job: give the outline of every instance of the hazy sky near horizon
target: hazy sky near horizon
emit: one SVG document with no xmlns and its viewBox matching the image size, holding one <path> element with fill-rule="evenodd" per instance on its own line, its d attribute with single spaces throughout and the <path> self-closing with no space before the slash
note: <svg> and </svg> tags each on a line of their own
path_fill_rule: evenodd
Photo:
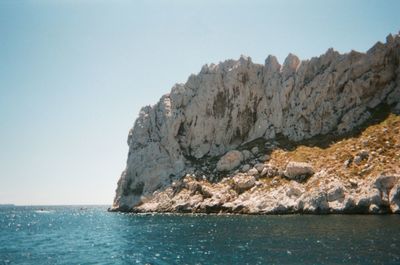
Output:
<svg viewBox="0 0 400 265">
<path fill-rule="evenodd" d="M 339 0 L 331 1 L 262 1 L 203 0 L 199 1 L 171 0 L 102 1 L 46 0 L 25 1 L 1 0 L 0 5 L 0 203 L 31 204 L 111 204 L 119 175 L 125 166 L 128 149 L 126 139 L 141 106 L 153 104 L 177 82 L 185 82 L 190 73 L 197 73 L 205 63 L 215 63 L 231 58 L 238 59 L 242 53 L 251 57 L 254 62 L 262 63 L 269 54 L 275 54 L 281 63 L 290 51 L 304 60 L 324 53 L 330 46 L 342 53 L 352 50 L 365 51 L 377 41 L 385 41 L 386 35 L 400 31 L 400 1 Z"/>
</svg>

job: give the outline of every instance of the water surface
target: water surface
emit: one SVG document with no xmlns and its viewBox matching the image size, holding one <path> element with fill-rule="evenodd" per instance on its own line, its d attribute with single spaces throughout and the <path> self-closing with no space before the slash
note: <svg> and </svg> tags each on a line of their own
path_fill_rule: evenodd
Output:
<svg viewBox="0 0 400 265">
<path fill-rule="evenodd" d="M 400 216 L 396 215 L 373 216 L 351 215 L 328 215 L 324 216 L 302 215 L 267 216 L 143 215 L 108 213 L 105 206 L 93 207 L 43 207 L 0 207 L 0 264 L 400 264 Z"/>
</svg>

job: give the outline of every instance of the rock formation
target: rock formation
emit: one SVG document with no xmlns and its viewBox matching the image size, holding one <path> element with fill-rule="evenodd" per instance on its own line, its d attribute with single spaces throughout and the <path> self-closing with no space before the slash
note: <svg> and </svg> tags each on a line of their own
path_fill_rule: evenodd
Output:
<svg viewBox="0 0 400 265">
<path fill-rule="evenodd" d="M 190 76 L 186 84 L 175 84 L 170 94 L 164 95 L 156 105 L 143 107 L 128 137 L 129 152 L 126 167 L 119 180 L 112 210 L 123 211 L 164 211 L 269 213 L 302 212 L 339 212 L 352 211 L 376 213 L 386 211 L 399 212 L 399 179 L 395 172 L 389 176 L 385 175 L 349 182 L 322 168 L 312 169 L 313 161 L 292 161 L 285 167 L 278 167 L 266 163 L 270 160 L 271 150 L 276 150 L 277 138 L 296 143 L 319 136 L 348 134 L 369 120 L 374 111 L 383 106 L 389 106 L 391 112 L 398 113 L 400 109 L 400 35 L 388 35 L 385 44 L 378 42 L 364 54 L 354 51 L 343 55 L 331 49 L 321 56 L 302 61 L 290 53 L 281 66 L 273 55 L 268 57 L 263 65 L 253 63 L 250 58 L 242 56 L 239 60 L 228 60 L 222 63 L 203 66 L 199 74 Z M 368 153 L 363 152 L 340 163 L 342 167 L 364 165 L 368 158 Z M 364 196 L 352 195 L 351 190 L 356 185 Z M 268 182 L 260 182 L 259 178 L 268 178 Z"/>
</svg>

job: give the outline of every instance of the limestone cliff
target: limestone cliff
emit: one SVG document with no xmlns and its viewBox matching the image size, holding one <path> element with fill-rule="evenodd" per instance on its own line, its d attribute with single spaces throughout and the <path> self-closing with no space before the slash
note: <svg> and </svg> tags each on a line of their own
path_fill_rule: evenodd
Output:
<svg viewBox="0 0 400 265">
<path fill-rule="evenodd" d="M 365 53 L 353 51 L 343 55 L 331 49 L 321 56 L 302 61 L 290 53 L 281 66 L 274 56 L 268 56 L 264 65 L 253 63 L 250 58 L 242 56 L 239 60 L 228 60 L 218 64 L 205 65 L 197 75 L 191 75 L 185 84 L 176 84 L 169 94 L 163 96 L 156 105 L 142 108 L 136 121 L 128 136 L 129 151 L 126 168 L 119 179 L 112 210 L 129 211 L 136 207 L 150 202 L 162 192 L 182 181 L 183 177 L 187 174 L 218 185 L 231 179 L 239 178 L 237 169 L 252 159 L 257 160 L 242 170 L 244 185 L 254 187 L 245 181 L 246 176 L 267 176 L 267 172 L 255 172 L 254 163 L 266 163 L 269 158 L 266 152 L 269 143 L 273 143 L 274 139 L 283 138 L 293 142 L 297 142 L 322 135 L 342 135 L 352 131 L 368 120 L 378 106 L 386 105 L 393 109 L 400 109 L 400 35 L 389 35 L 384 44 L 379 42 Z M 321 177 L 321 172 L 311 171 L 304 175 L 301 181 L 307 180 L 309 174 L 312 178 Z M 243 187 L 229 185 L 224 188 L 239 194 Z M 243 148 L 252 143 L 257 143 L 251 152 Z M 280 174 L 290 180 L 290 168 Z M 195 192 L 191 195 L 201 195 L 201 201 L 208 197 Z M 270 167 L 260 167 L 261 170 L 272 171 Z M 296 193 L 304 193 L 303 188 L 297 188 Z M 164 193 L 170 200 L 173 194 Z M 159 205 L 152 210 L 160 211 Z"/>
</svg>

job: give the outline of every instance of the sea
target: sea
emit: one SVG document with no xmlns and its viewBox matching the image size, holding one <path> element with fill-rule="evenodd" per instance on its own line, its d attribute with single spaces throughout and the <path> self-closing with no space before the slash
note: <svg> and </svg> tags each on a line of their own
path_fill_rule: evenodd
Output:
<svg viewBox="0 0 400 265">
<path fill-rule="evenodd" d="M 107 212 L 107 206 L 9 206 L 0 208 L 0 264 L 364 264 L 400 264 L 400 215 L 274 215 L 260 216 L 238 215 L 144 214 L 115 213 Z"/>
</svg>

